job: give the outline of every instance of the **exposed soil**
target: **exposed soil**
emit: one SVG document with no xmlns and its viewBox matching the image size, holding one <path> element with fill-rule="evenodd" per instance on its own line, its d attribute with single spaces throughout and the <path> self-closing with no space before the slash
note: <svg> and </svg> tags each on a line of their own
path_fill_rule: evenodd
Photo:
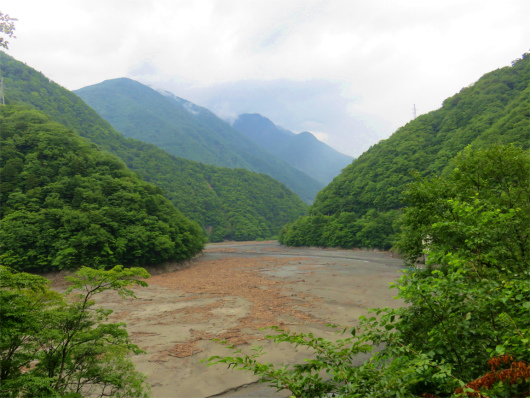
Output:
<svg viewBox="0 0 530 398">
<path fill-rule="evenodd" d="M 114 310 L 113 320 L 124 321 L 133 341 L 148 353 L 134 358 L 138 370 L 147 374 L 154 398 L 199 397 L 219 396 L 228 397 L 259 397 L 290 396 L 259 385 L 245 386 L 258 380 L 251 374 L 230 370 L 222 366 L 207 367 L 200 361 L 214 355 L 230 355 L 230 351 L 210 339 L 225 340 L 249 352 L 252 345 L 263 345 L 267 353 L 264 359 L 278 363 L 301 362 L 310 353 L 284 345 L 274 346 L 264 337 L 272 332 L 261 328 L 277 325 L 287 330 L 309 332 L 321 337 L 334 338 L 334 332 L 325 324 L 352 325 L 369 308 L 380 306 L 397 306 L 401 304 L 392 298 L 393 292 L 388 289 L 390 283 L 397 280 L 402 262 L 385 253 L 360 251 L 286 248 L 275 242 L 229 243 L 207 245 L 204 255 L 191 262 L 187 268 L 170 271 L 151 270 L 154 275 L 148 281 L 149 287 L 136 289 L 137 299 L 124 301 L 117 294 L 105 293 L 100 296 L 97 304 Z"/>
</svg>

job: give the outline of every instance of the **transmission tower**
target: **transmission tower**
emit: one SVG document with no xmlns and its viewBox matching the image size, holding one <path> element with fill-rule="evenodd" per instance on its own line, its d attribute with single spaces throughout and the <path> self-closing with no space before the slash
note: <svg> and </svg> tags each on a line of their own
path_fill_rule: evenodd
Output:
<svg viewBox="0 0 530 398">
<path fill-rule="evenodd" d="M 416 107 L 414 103 L 413 108 L 413 118 L 415 119 L 417 115 L 416 111 Z"/>
</svg>

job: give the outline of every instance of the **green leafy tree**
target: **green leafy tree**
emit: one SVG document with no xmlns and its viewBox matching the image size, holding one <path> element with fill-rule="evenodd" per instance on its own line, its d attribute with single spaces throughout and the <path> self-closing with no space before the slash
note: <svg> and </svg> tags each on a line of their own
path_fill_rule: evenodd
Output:
<svg viewBox="0 0 530 398">
<path fill-rule="evenodd" d="M 441 397 L 456 396 L 507 397 L 526 396 L 530 388 L 530 272 L 528 220 L 530 212 L 530 153 L 514 146 L 496 146 L 487 150 L 465 150 L 455 160 L 455 170 L 445 177 L 433 180 L 421 179 L 408 188 L 407 195 L 413 205 L 404 210 L 401 246 L 412 262 L 422 249 L 427 252 L 430 266 L 424 270 L 414 269 L 407 270 L 394 286 L 398 292 L 397 298 L 408 304 L 398 309 L 383 308 L 373 309 L 369 317 L 361 317 L 359 326 L 342 331 L 347 337 L 334 342 L 311 335 L 281 331 L 269 338 L 277 343 L 286 342 L 311 349 L 314 355 L 304 363 L 291 366 L 277 366 L 259 361 L 261 348 L 248 355 L 232 347 L 237 355 L 229 357 L 211 357 L 208 364 L 224 363 L 236 368 L 253 372 L 277 389 L 288 389 L 297 397 L 360 397 L 373 396 L 396 397 Z M 377 347 L 379 351 L 359 367 L 353 365 L 356 354 L 370 351 Z"/>
<path fill-rule="evenodd" d="M 0 34 L 6 37 L 0 37 L 0 47 L 8 49 L 9 42 L 5 39 L 14 37 L 15 26 L 14 22 L 18 19 L 11 17 L 7 14 L 0 12 Z"/>
<path fill-rule="evenodd" d="M 350 248 L 377 248 L 387 250 L 391 248 L 394 240 L 394 223 L 398 216 L 398 211 L 379 212 L 371 209 L 368 213 L 359 218 L 354 213 L 348 212 L 336 213 L 330 216 L 318 214 L 302 217 L 284 226 L 280 233 L 279 242 L 288 246 L 316 246 Z"/>
<path fill-rule="evenodd" d="M 405 254 L 407 263 L 412 266 L 417 258 L 433 245 L 443 245 L 443 253 L 458 252 L 460 257 L 465 256 L 473 257 L 476 253 L 468 248 L 469 247 L 479 253 L 478 261 L 481 268 L 495 268 L 499 270 L 510 267 L 514 270 L 524 268 L 530 261 L 529 237 L 530 213 L 528 193 L 530 170 L 528 164 L 528 153 L 515 146 L 496 145 L 486 150 L 474 150 L 467 148 L 458 155 L 453 161 L 454 170 L 441 177 L 419 178 L 404 191 L 404 199 L 409 205 L 404 211 L 401 237 L 396 246 Z M 481 217 L 474 223 L 469 222 L 458 224 L 464 216 L 460 209 L 466 205 L 480 210 Z M 444 264 L 443 258 L 437 258 L 434 253 L 429 253 L 433 263 Z M 477 223 L 485 217 L 484 224 Z M 513 220 L 508 223 L 507 217 Z M 499 222 L 491 221 L 499 218 Z"/>
<path fill-rule="evenodd" d="M 113 311 L 94 307 L 94 295 L 109 290 L 115 291 L 125 298 L 135 298 L 130 286 L 146 286 L 144 279 L 150 275 L 143 269 L 117 266 L 106 272 L 85 267 L 79 270 L 74 277 L 66 277 L 71 284 L 64 295 L 51 290 L 45 278 L 25 273 L 18 273 L 2 266 L 0 270 L 0 317 L 1 323 L 0 346 L 0 396 L 5 397 L 82 397 L 86 396 L 147 397 L 149 390 L 145 382 L 145 376 L 135 371 L 129 355 L 143 352 L 131 343 L 124 323 L 108 323 L 108 317 Z"/>
</svg>

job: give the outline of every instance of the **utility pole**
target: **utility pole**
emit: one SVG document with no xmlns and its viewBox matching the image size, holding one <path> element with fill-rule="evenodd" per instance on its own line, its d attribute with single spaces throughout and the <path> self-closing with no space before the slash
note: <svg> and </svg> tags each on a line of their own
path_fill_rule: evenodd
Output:
<svg viewBox="0 0 530 398">
<path fill-rule="evenodd" d="M 4 106 L 5 104 L 4 92 L 4 88 L 3 77 L 2 68 L 0 68 L 0 97 L 1 105 Z"/>
<path fill-rule="evenodd" d="M 413 110 L 413 119 L 415 119 L 417 115 L 416 112 L 416 107 L 414 103 Z"/>
<path fill-rule="evenodd" d="M 1 77 L 0 80 L 0 91 L 1 103 L 3 107 L 5 104 L 4 92 L 4 88 L 3 77 Z"/>
</svg>

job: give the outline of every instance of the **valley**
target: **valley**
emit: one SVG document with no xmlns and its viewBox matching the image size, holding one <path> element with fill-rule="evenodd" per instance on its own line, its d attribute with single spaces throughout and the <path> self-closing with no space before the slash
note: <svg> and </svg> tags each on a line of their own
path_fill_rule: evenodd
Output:
<svg viewBox="0 0 530 398">
<path fill-rule="evenodd" d="M 437 109 L 412 95 L 418 72 L 398 79 L 382 66 L 393 63 L 391 50 L 364 64 L 378 74 L 365 78 L 353 67 L 342 82 L 334 57 L 318 56 L 334 67 L 316 79 L 306 73 L 319 64 L 293 53 L 297 81 L 267 71 L 271 45 L 249 36 L 250 47 L 229 37 L 240 37 L 237 31 L 219 39 L 234 48 L 260 49 L 247 52 L 262 62 L 246 78 L 237 67 L 225 76 L 209 73 L 208 83 L 179 78 L 179 67 L 169 72 L 137 59 L 118 73 L 106 65 L 121 65 L 122 52 L 97 64 L 81 41 L 70 40 L 85 51 L 88 62 L 75 66 L 56 52 L 53 37 L 42 35 L 46 45 L 40 45 L 48 60 L 61 59 L 62 68 L 45 74 L 4 52 L 18 20 L 0 12 L 0 361 L 0 396 L 14 398 L 151 397 L 337 397 L 396 396 L 441 398 L 451 396 L 530 397 L 530 53 L 469 81 L 459 92 L 436 93 L 438 76 L 451 75 L 459 89 L 468 64 L 449 57 L 456 67 L 437 72 L 419 62 L 422 70 L 434 72 L 426 85 L 431 97 L 449 95 Z M 404 124 L 383 140 L 375 133 L 365 151 L 366 132 L 381 129 L 398 114 Z M 97 65 L 109 71 L 68 86 L 82 88 L 72 91 L 57 83 L 70 75 L 84 76 Z M 182 46 L 169 53 L 141 9 L 133 25 L 149 26 L 149 37 L 162 44 L 164 54 L 185 54 Z M 311 34 L 302 41 L 324 48 L 339 40 L 326 33 L 321 46 Z M 186 63 L 199 71 L 210 64 L 221 71 L 224 65 L 191 59 Z M 264 42 L 288 43 L 281 27 Z M 197 52 L 202 52 L 200 28 L 191 37 Z M 443 53 L 429 42 L 437 65 L 443 65 Z M 229 88 L 256 86 L 256 93 Z M 413 119 L 402 110 L 413 103 Z M 170 23 L 177 37 L 181 24 Z M 365 51 L 355 51 L 348 65 Z M 239 26 L 223 17 L 223 25 Z"/>
<path fill-rule="evenodd" d="M 375 390 L 443 397 L 458 392 L 467 381 L 478 392 L 491 373 L 486 364 L 510 361 L 529 375 L 519 386 L 497 384 L 497 389 L 527 391 L 530 371 L 526 352 L 529 299 L 528 273 L 528 78 L 528 55 L 490 74 L 445 101 L 441 109 L 418 117 L 358 157 L 313 199 L 259 171 L 209 165 L 175 156 L 154 145 L 123 136 L 78 97 L 32 69 L 2 53 L 0 59 L 8 88 L 8 103 L 0 109 L 3 239 L 0 254 L 3 264 L 2 315 L 20 314 L 1 331 L 7 338 L 1 353 L 10 367 L 2 382 L 19 397 L 48 396 L 52 391 L 70 396 L 117 396 L 119 390 L 141 397 L 266 397 L 290 395 L 256 383 L 253 371 L 289 389 L 296 396 L 356 395 L 370 397 Z M 371 308 L 378 308 L 382 317 L 361 319 L 360 341 L 384 342 L 384 347 L 364 366 L 354 352 L 368 352 L 368 347 L 332 345 L 337 331 L 325 325 L 353 326 Z M 45 278 L 15 271 L 49 272 L 74 271 L 82 279 L 66 278 L 87 295 L 69 296 L 61 276 L 54 279 L 54 288 L 64 294 L 49 291 Z M 387 289 L 397 279 L 404 262 L 410 267 L 427 249 L 431 260 L 445 268 L 407 274 L 400 280 L 398 292 Z M 263 346 L 265 368 L 226 349 L 212 340 L 219 339 L 251 356 L 255 344 Z M 126 286 L 138 282 L 137 301 L 122 301 L 112 290 L 127 295 Z M 277 344 L 266 337 L 274 324 L 286 331 Z M 300 344 L 301 336 L 288 333 L 304 333 L 303 344 L 324 346 L 316 358 Z M 92 312 L 91 294 L 104 290 L 98 298 L 99 311 Z M 143 266 L 153 275 L 149 282 L 127 279 L 148 276 L 143 268 L 124 268 Z M 374 250 L 401 252 L 403 261 Z M 314 377 L 318 373 L 341 375 L 327 380 Z M 233 372 L 234 361 L 250 372 Z M 492 351 L 513 355 L 490 359 Z M 256 164 L 279 164 L 265 157 Z M 312 134 L 298 135 L 312 145 Z M 298 145 L 302 152 L 311 153 L 311 146 Z M 283 364 L 301 364 L 293 372 Z M 225 126 L 233 137 L 242 133 Z M 252 241 L 277 237 L 279 241 Z M 106 308 L 115 310 L 108 320 Z M 206 360 L 219 363 L 206 368 Z M 304 188 L 304 179 L 294 178 Z"/>
<path fill-rule="evenodd" d="M 396 306 L 400 303 L 392 298 L 396 293 L 387 287 L 399 277 L 402 261 L 383 252 L 306 248 L 287 248 L 273 241 L 207 244 L 203 255 L 193 260 L 181 269 L 171 267 L 148 269 L 152 276 L 148 281 L 149 287 L 136 289 L 137 300 L 124 302 L 115 294 L 107 292 L 96 300 L 101 307 L 115 309 L 111 320 L 125 322 L 132 340 L 147 352 L 134 358 L 137 369 L 146 374 L 154 397 L 207 397 L 226 392 L 223 396 L 274 396 L 274 390 L 262 385 L 252 385 L 238 392 L 232 390 L 258 380 L 251 374 L 229 370 L 219 364 L 208 368 L 200 361 L 214 355 L 228 355 L 230 351 L 210 340 L 214 338 L 224 339 L 248 352 L 252 345 L 263 345 L 267 353 L 266 359 L 277 362 L 300 362 L 309 355 L 306 350 L 293 351 L 287 346 L 275 346 L 263 338 L 270 332 L 260 328 L 276 325 L 292 331 L 309 332 L 321 337 L 334 338 L 333 330 L 324 326 L 330 323 L 348 326 L 354 325 L 357 318 L 373 307 Z M 56 277 L 54 287 L 61 289 L 62 282 Z"/>
</svg>

